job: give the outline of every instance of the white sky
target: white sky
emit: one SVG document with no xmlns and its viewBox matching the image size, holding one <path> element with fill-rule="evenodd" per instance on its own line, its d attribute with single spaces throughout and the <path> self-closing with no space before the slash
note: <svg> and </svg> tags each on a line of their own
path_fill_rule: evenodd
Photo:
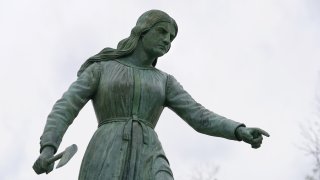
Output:
<svg viewBox="0 0 320 180">
<path fill-rule="evenodd" d="M 54 1 L 46 0 L 0 0 L 0 58 L 1 67 L 0 76 L 2 84 L 0 110 L 0 142 L 0 180 L 76 179 L 84 151 L 97 125 L 91 103 L 84 108 L 66 134 L 59 151 L 73 143 L 78 145 L 79 151 L 67 165 L 47 175 L 36 176 L 31 167 L 39 154 L 39 141 L 47 116 L 55 102 L 75 79 L 77 70 L 85 60 L 105 47 L 115 47 L 118 41 L 128 36 L 138 17 L 144 12 L 150 9 L 160 9 L 171 15 L 178 22 L 179 32 L 168 54 L 158 60 L 158 68 L 175 76 L 190 94 L 199 102 L 212 111 L 250 126 L 259 126 L 271 134 L 271 138 L 266 138 L 261 149 L 255 150 L 246 144 L 208 136 L 197 133 L 172 112 L 165 110 L 156 128 L 164 149 L 168 157 L 176 179 L 188 179 L 194 170 L 205 164 L 216 164 L 221 166 L 217 176 L 220 180 L 271 180 L 300 180 L 311 171 L 312 161 L 298 147 L 302 140 L 299 126 L 310 119 L 314 110 L 314 100 L 316 85 L 319 80 L 320 58 L 320 0 L 192 0 L 185 1 L 160 0 L 156 1 L 130 0 L 109 1 L 105 0 L 58 0 Z"/>
</svg>

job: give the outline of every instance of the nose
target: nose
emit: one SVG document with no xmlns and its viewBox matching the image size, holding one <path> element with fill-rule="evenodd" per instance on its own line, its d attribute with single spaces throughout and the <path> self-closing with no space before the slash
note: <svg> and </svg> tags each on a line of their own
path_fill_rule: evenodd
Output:
<svg viewBox="0 0 320 180">
<path fill-rule="evenodd" d="M 164 45 L 166 45 L 170 44 L 171 40 L 170 42 L 170 33 L 166 33 L 164 36 L 163 42 L 166 44 Z"/>
</svg>

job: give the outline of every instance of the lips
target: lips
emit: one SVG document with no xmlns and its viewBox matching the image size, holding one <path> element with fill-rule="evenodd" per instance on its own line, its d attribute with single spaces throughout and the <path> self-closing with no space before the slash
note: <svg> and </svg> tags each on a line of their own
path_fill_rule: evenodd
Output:
<svg viewBox="0 0 320 180">
<path fill-rule="evenodd" d="M 165 51 L 167 51 L 167 47 L 163 45 L 158 45 L 158 47 Z"/>
</svg>

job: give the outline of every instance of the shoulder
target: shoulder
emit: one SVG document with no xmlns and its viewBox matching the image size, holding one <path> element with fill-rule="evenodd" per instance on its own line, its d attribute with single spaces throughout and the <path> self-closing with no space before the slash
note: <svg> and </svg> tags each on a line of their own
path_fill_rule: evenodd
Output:
<svg viewBox="0 0 320 180">
<path fill-rule="evenodd" d="M 116 66 L 118 64 L 117 61 L 113 60 L 110 60 L 106 61 L 101 61 L 99 62 L 101 67 L 103 68 L 108 67 Z"/>
<path fill-rule="evenodd" d="M 154 71 L 160 75 L 162 75 L 164 78 L 165 76 L 166 82 L 167 85 L 179 84 L 179 83 L 174 76 L 159 69 L 155 68 L 154 67 Z"/>
<path fill-rule="evenodd" d="M 84 70 L 79 73 L 78 71 L 78 75 L 79 77 L 82 76 L 90 74 L 99 74 L 101 71 L 101 67 L 100 62 L 93 62 L 89 64 L 88 65 Z"/>
<path fill-rule="evenodd" d="M 169 74 L 161 70 L 154 67 L 154 68 L 151 69 L 154 71 L 154 72 L 167 78 L 169 76 L 171 76 Z"/>
<path fill-rule="evenodd" d="M 166 88 L 169 90 L 172 89 L 183 89 L 183 87 L 179 82 L 173 75 L 169 74 L 167 74 Z"/>
</svg>

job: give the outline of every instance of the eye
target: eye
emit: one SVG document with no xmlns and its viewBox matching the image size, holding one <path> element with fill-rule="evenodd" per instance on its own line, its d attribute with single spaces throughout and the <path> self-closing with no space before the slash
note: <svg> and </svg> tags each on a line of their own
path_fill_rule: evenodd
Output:
<svg viewBox="0 0 320 180">
<path fill-rule="evenodd" d="M 159 27 L 158 29 L 157 27 L 157 31 L 161 34 L 165 34 L 167 31 L 164 29 Z"/>
</svg>

